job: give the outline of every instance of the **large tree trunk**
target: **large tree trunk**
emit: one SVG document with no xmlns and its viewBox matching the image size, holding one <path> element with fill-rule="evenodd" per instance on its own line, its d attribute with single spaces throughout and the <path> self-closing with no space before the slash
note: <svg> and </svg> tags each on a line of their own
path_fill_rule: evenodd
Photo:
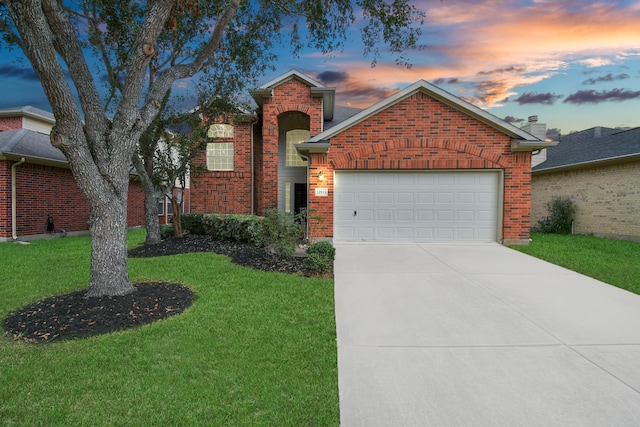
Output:
<svg viewBox="0 0 640 427">
<path fill-rule="evenodd" d="M 96 204 L 89 200 L 91 208 L 91 220 L 92 246 L 90 288 L 85 296 L 89 297 L 125 295 L 136 290 L 129 280 L 127 262 L 127 200 L 126 196 L 128 188 L 124 188 L 124 197 L 112 193 Z"/>
</svg>

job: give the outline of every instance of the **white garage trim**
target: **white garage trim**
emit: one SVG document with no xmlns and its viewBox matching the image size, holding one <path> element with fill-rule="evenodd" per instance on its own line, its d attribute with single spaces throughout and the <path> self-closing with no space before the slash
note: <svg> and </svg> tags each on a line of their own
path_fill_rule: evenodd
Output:
<svg viewBox="0 0 640 427">
<path fill-rule="evenodd" d="M 502 187 L 503 175 L 501 170 L 453 170 L 445 171 L 336 171 L 334 197 L 334 241 L 440 242 L 490 242 L 499 241 L 501 237 L 502 197 Z"/>
</svg>

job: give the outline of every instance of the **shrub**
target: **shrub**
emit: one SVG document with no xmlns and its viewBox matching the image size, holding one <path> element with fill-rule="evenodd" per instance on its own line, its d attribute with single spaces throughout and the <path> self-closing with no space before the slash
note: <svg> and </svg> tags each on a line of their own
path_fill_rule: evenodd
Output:
<svg viewBox="0 0 640 427">
<path fill-rule="evenodd" d="M 172 237 L 175 235 L 175 231 L 173 225 L 162 225 L 164 226 L 160 226 L 160 235 L 161 239 L 164 239 Z"/>
<path fill-rule="evenodd" d="M 295 219 L 293 214 L 283 212 L 276 209 L 271 209 L 266 211 L 260 228 L 256 236 L 256 242 L 259 246 L 268 248 L 275 257 L 292 256 L 295 251 L 296 246 L 304 237 L 304 228 Z"/>
<path fill-rule="evenodd" d="M 184 233 L 200 235 L 204 234 L 203 226 L 203 222 L 204 214 L 182 214 L 180 219 L 181 219 L 182 228 Z"/>
<path fill-rule="evenodd" d="M 228 214 L 187 214 L 182 216 L 182 220 L 183 230 L 187 231 L 192 234 L 203 235 L 207 235 L 219 240 L 223 240 L 241 242 L 256 243 L 261 229 L 261 224 L 265 218 L 251 215 Z"/>
<path fill-rule="evenodd" d="M 307 254 L 317 254 L 328 259 L 333 262 L 335 258 L 335 249 L 331 243 L 327 241 L 320 241 L 312 244 L 307 250 Z"/>
<path fill-rule="evenodd" d="M 568 234 L 572 232 L 572 224 L 576 210 L 576 204 L 568 197 L 555 197 L 546 204 L 549 215 L 543 218 L 539 221 L 537 230 L 543 233 Z"/>
<path fill-rule="evenodd" d="M 284 213 L 276 209 L 272 209 L 267 211 L 264 217 L 252 215 L 224 214 L 186 214 L 182 216 L 183 230 L 192 234 L 207 235 L 219 240 L 223 240 L 250 243 L 269 249 L 272 254 L 277 257 L 293 255 L 296 245 L 304 239 L 304 226 L 297 221 L 293 214 Z"/>
<path fill-rule="evenodd" d="M 327 241 L 321 241 L 313 244 L 307 249 L 308 256 L 304 259 L 303 264 L 307 274 L 308 275 L 322 276 L 331 275 L 335 258 L 335 249 L 331 243 Z"/>
</svg>

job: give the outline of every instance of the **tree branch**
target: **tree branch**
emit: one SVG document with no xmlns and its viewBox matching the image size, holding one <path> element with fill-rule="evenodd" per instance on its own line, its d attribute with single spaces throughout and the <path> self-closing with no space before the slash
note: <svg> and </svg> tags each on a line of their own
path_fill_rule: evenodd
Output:
<svg viewBox="0 0 640 427">
<path fill-rule="evenodd" d="M 88 66 L 74 30 L 65 11 L 61 9 L 57 0 L 43 0 L 43 9 L 48 23 L 54 35 L 54 45 L 58 53 L 68 66 L 69 73 L 77 91 L 81 107 L 84 113 L 85 127 L 87 134 L 87 140 L 93 152 L 104 150 L 104 134 L 108 126 L 108 121 L 105 116 L 99 94 L 94 83 L 92 74 Z M 108 153 L 103 153 L 95 159 L 99 166 L 108 159 Z"/>
<path fill-rule="evenodd" d="M 211 57 L 220 44 L 225 30 L 230 21 L 235 17 L 241 0 L 232 0 L 227 8 L 217 21 L 213 32 L 210 38 L 193 62 L 189 64 L 176 65 L 160 73 L 155 83 L 147 95 L 141 114 L 142 121 L 139 125 L 146 127 L 157 113 L 160 105 L 160 100 L 176 80 L 192 76 L 201 70 L 207 59 Z"/>
</svg>

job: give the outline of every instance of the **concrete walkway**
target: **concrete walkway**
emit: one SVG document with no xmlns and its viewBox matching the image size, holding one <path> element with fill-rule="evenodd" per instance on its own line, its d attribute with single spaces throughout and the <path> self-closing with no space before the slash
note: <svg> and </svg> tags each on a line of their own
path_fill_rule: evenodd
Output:
<svg viewBox="0 0 640 427">
<path fill-rule="evenodd" d="M 335 287 L 341 427 L 367 426 L 640 426 L 640 296 L 616 288 L 496 244 L 406 244 L 338 243 L 335 267 Z"/>
</svg>

